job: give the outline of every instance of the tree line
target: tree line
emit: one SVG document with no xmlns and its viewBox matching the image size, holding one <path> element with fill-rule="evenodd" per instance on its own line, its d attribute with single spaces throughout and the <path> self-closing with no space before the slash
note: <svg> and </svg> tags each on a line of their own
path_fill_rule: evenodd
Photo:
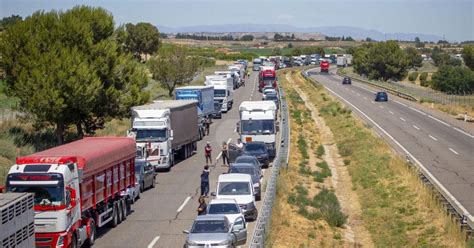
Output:
<svg viewBox="0 0 474 248">
<path fill-rule="evenodd" d="M 203 40 L 213 40 L 232 41 L 253 41 L 255 36 L 251 35 L 243 35 L 242 37 L 238 38 L 239 37 L 234 38 L 232 35 L 212 36 L 201 35 L 193 34 L 179 33 L 175 35 L 176 40 L 177 39 L 184 39 Z"/>
<path fill-rule="evenodd" d="M 355 72 L 359 74 L 364 75 L 371 79 L 382 80 L 400 80 L 405 78 L 409 69 L 421 67 L 422 59 L 417 49 L 411 48 L 401 49 L 396 41 L 386 41 L 388 42 L 369 43 L 353 50 L 353 63 Z M 437 90 L 451 94 L 455 94 L 461 92 L 468 94 L 474 93 L 474 75 L 473 71 L 474 45 L 465 45 L 462 52 L 463 56 L 464 64 L 458 59 L 452 57 L 438 48 L 433 49 L 431 56 L 436 66 L 438 66 L 438 71 L 433 74 L 431 81 L 426 81 L 425 75 L 425 84 Z"/>
<path fill-rule="evenodd" d="M 75 138 L 80 138 L 84 135 L 94 135 L 96 130 L 103 128 L 105 122 L 114 118 L 129 117 L 130 107 L 146 103 L 150 100 L 150 93 L 145 89 L 149 81 L 149 74 L 171 92 L 175 86 L 190 82 L 200 67 L 209 62 L 205 59 L 191 56 L 187 48 L 172 45 L 166 49 L 161 49 L 160 33 L 156 27 L 148 23 L 128 24 L 115 28 L 112 14 L 102 8 L 77 6 L 67 11 L 36 12 L 24 19 L 14 16 L 8 24 L 0 34 L 0 51 L 2 55 L 1 65 L 3 72 L 2 78 L 5 82 L 7 95 L 18 98 L 18 111 L 39 130 L 53 128 L 57 144 L 64 143 L 65 133 L 69 134 L 71 129 L 75 130 Z M 148 54 L 153 57 L 148 60 Z"/>
</svg>

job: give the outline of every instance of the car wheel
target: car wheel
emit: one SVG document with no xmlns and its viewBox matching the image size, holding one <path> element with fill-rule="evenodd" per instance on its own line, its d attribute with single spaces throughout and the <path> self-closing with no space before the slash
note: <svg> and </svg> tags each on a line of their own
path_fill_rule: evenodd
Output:
<svg viewBox="0 0 474 248">
<path fill-rule="evenodd" d="M 145 187 L 144 183 L 143 181 L 140 185 L 140 192 L 142 193 L 143 192 Z"/>
<path fill-rule="evenodd" d="M 156 185 L 155 179 L 156 181 L 156 177 L 154 177 L 151 185 L 151 188 L 155 188 L 155 183 Z"/>
</svg>

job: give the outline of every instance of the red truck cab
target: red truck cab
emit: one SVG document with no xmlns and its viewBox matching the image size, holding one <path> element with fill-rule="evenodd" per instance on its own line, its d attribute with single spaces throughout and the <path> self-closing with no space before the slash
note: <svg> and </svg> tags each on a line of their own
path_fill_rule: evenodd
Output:
<svg viewBox="0 0 474 248">
<path fill-rule="evenodd" d="M 328 73 L 329 71 L 329 65 L 330 65 L 328 61 L 324 60 L 320 62 L 320 65 L 321 73 L 324 72 Z"/>
<path fill-rule="evenodd" d="M 277 88 L 277 83 L 276 72 L 274 68 L 275 67 L 268 67 L 270 68 L 262 67 L 262 69 L 259 74 L 259 91 L 262 92 L 263 88 L 268 85 L 272 85 L 273 88 Z"/>
<path fill-rule="evenodd" d="M 126 218 L 128 206 L 127 189 L 135 185 L 135 171 L 134 166 L 136 150 L 134 140 L 126 137 L 90 137 L 16 159 L 16 164 L 11 167 L 7 177 L 6 188 L 8 192 L 27 192 L 34 193 L 35 225 L 36 247 L 79 247 L 84 244 L 93 245 L 96 235 L 96 229 L 109 223 L 112 228 Z"/>
</svg>

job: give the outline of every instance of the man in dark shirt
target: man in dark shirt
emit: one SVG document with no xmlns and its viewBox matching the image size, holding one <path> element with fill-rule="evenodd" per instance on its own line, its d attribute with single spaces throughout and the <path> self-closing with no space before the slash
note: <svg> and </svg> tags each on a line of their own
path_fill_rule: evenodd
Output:
<svg viewBox="0 0 474 248">
<path fill-rule="evenodd" d="M 204 169 L 200 177 L 201 177 L 201 196 L 203 197 L 207 197 L 209 192 L 209 176 L 210 170 L 209 172 L 209 167 L 206 165 L 205 167 L 204 165 Z"/>
</svg>

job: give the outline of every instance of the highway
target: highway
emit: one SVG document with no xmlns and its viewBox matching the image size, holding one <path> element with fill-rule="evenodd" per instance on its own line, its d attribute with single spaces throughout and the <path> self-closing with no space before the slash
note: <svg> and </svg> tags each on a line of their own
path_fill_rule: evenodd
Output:
<svg viewBox="0 0 474 248">
<path fill-rule="evenodd" d="M 211 128 L 210 135 L 198 142 L 197 153 L 186 160 L 179 162 L 168 172 L 158 173 L 156 187 L 148 190 L 141 194 L 141 198 L 132 207 L 132 212 L 123 223 L 112 229 L 100 229 L 95 247 L 182 247 L 187 235 L 182 233 L 183 230 L 189 230 L 197 214 L 198 198 L 200 194 L 200 175 L 205 164 L 204 153 L 204 146 L 208 140 L 213 148 L 212 156 L 215 164 L 215 157 L 220 157 L 219 152 L 223 141 L 235 143 L 238 137 L 235 130 L 239 117 L 238 107 L 242 101 L 251 100 L 261 100 L 261 95 L 256 88 L 257 73 L 252 73 L 245 86 L 236 90 L 234 97 L 234 104 L 232 109 L 220 119 L 214 120 Z M 210 193 L 215 191 L 218 176 L 222 173 L 227 171 L 227 167 L 222 166 L 221 158 L 215 167 L 211 167 L 210 180 Z M 250 242 L 255 222 L 249 222 L 247 228 L 247 246 Z M 259 209 L 263 201 L 258 201 L 256 205 Z M 207 203 L 214 197 L 208 196 Z M 265 173 L 264 182 L 269 173 Z M 265 190 L 262 189 L 262 196 Z"/>
<path fill-rule="evenodd" d="M 336 97 L 371 126 L 399 152 L 404 155 L 410 154 L 424 166 L 470 214 L 474 214 L 474 129 L 473 125 L 456 120 L 444 114 L 389 94 L 389 102 L 374 102 L 374 93 L 379 90 L 353 80 L 351 85 L 342 85 L 342 77 L 335 75 L 335 71 L 331 69 L 330 74 L 320 74 L 318 69 L 313 69 L 308 71 L 311 77 L 323 85 L 332 94 Z"/>
</svg>

